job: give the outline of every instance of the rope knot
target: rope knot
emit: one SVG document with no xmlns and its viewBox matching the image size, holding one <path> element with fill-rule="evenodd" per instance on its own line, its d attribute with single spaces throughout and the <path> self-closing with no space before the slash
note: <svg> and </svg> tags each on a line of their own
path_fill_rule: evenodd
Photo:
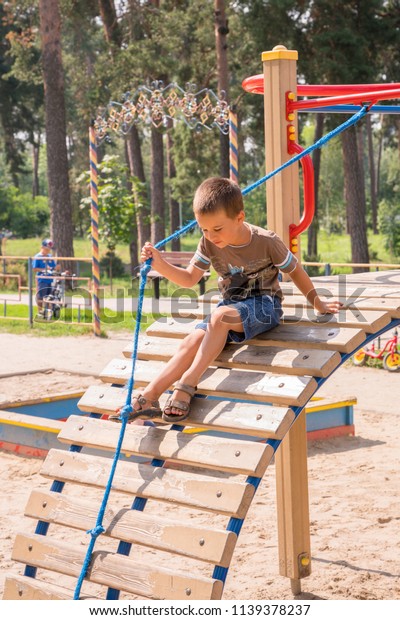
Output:
<svg viewBox="0 0 400 620">
<path fill-rule="evenodd" d="M 129 416 L 134 410 L 131 404 L 125 404 L 119 411 L 119 416 L 121 419 L 125 419 L 129 418 Z"/>
<path fill-rule="evenodd" d="M 101 525 L 96 525 L 95 527 L 85 532 L 91 535 L 91 537 L 95 539 L 105 531 L 104 527 Z"/>
<path fill-rule="evenodd" d="M 147 276 L 147 275 L 151 269 L 151 263 L 148 263 L 146 260 L 146 263 L 144 263 L 140 270 L 140 274 L 142 278 L 146 278 Z"/>
</svg>

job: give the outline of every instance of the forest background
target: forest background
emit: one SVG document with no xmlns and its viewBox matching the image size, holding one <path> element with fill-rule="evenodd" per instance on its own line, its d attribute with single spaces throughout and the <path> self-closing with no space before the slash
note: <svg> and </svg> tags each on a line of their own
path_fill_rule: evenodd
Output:
<svg viewBox="0 0 400 620">
<path fill-rule="evenodd" d="M 133 0 L 12 0 L 0 2 L 0 229 L 3 240 L 50 236 L 55 240 L 58 256 L 73 256 L 80 239 L 87 239 L 90 229 L 88 129 L 95 115 L 111 101 L 123 101 L 124 94 L 144 85 L 177 83 L 182 89 L 210 89 L 227 100 L 238 114 L 239 182 L 242 188 L 265 174 L 263 97 L 243 92 L 242 79 L 261 72 L 261 53 L 280 43 L 299 52 L 298 70 L 299 82 L 317 84 L 386 83 L 400 81 L 400 0 Z M 99 148 L 99 197 L 101 246 L 116 265 L 115 248 L 123 244 L 128 247 L 132 275 L 137 267 L 139 249 L 146 239 L 157 242 L 192 217 L 191 207 L 194 190 L 206 176 L 229 175 L 229 141 L 217 130 L 194 131 L 182 122 L 157 128 L 146 123 L 134 126 L 124 138 L 113 137 Z M 348 234 L 351 240 L 351 262 L 366 263 L 381 258 L 380 252 L 368 245 L 368 237 L 379 234 L 391 262 L 397 262 L 400 255 L 400 115 L 370 115 L 313 155 L 317 211 L 303 247 L 303 259 L 322 261 L 318 241 L 321 235 Z M 336 114 L 299 114 L 300 144 L 307 146 L 347 118 Z M 255 224 L 267 227 L 264 189 L 246 196 L 246 218 Z M 172 249 L 181 248 L 178 239 Z"/>
</svg>

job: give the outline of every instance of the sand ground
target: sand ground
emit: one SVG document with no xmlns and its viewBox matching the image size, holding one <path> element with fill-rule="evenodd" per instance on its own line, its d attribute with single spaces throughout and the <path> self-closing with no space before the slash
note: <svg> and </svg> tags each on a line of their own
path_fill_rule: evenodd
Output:
<svg viewBox="0 0 400 620">
<path fill-rule="evenodd" d="M 400 412 L 400 375 L 373 368 L 355 368 L 348 364 L 333 375 L 320 390 L 320 394 L 338 399 L 356 396 L 359 403 L 355 406 L 355 435 L 310 443 L 308 453 L 312 559 L 312 575 L 302 581 L 303 591 L 299 599 L 358 600 L 400 600 L 400 491 L 399 476 Z M 99 381 L 97 375 L 111 358 L 122 356 L 122 349 L 130 342 L 131 334 L 120 334 L 107 339 L 99 339 L 91 336 L 75 338 L 43 338 L 1 334 L 0 385 L 0 404 L 74 390 L 79 391 Z M 274 466 L 270 466 L 251 507 L 243 528 L 228 577 L 224 598 L 239 600 L 292 599 L 289 580 L 278 575 Z M 5 573 L 21 569 L 10 559 L 15 533 L 22 527 L 24 506 L 32 489 L 38 487 L 49 488 L 49 483 L 39 475 L 42 460 L 22 457 L 0 450 L 1 487 L 0 518 L 0 597 L 2 593 Z M 41 373 L 29 374 L 36 369 L 42 369 Z"/>
</svg>

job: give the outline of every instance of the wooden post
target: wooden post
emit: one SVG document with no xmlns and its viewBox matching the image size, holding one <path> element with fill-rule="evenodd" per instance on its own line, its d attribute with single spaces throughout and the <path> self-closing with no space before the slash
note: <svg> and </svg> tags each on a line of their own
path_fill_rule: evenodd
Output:
<svg viewBox="0 0 400 620">
<path fill-rule="evenodd" d="M 288 130 L 297 140 L 297 114 L 289 120 L 286 117 L 286 100 L 288 93 L 297 94 L 297 51 L 287 50 L 283 45 L 278 45 L 272 51 L 264 52 L 262 56 L 264 75 L 264 114 L 266 161 L 266 174 L 274 170 L 292 157 L 288 151 Z M 299 181 L 298 162 L 276 175 L 266 183 L 267 205 L 267 229 L 274 230 L 281 238 L 290 248 L 289 228 L 290 224 L 298 224 L 300 217 Z M 301 261 L 300 246 L 296 252 L 297 259 Z"/>
<path fill-rule="evenodd" d="M 306 421 L 304 411 L 299 416 L 283 441 L 276 454 L 276 469 L 279 557 L 279 566 L 280 574 L 291 579 L 291 586 L 294 594 L 301 593 L 300 579 L 311 574 L 308 492 Z M 287 119 L 286 112 L 287 95 L 292 92 L 296 97 L 297 87 L 297 52 L 288 50 L 280 44 L 272 50 L 262 54 L 264 77 L 264 96 L 266 171 L 268 173 L 281 165 L 291 157 L 288 151 L 288 135 L 297 136 L 297 121 L 296 114 Z M 290 248 L 289 226 L 293 223 L 298 223 L 300 218 L 299 179 L 298 164 L 294 164 L 269 180 L 266 185 L 267 201 L 267 227 L 277 233 Z M 296 251 L 292 248 L 300 262 L 300 246 Z"/>
</svg>

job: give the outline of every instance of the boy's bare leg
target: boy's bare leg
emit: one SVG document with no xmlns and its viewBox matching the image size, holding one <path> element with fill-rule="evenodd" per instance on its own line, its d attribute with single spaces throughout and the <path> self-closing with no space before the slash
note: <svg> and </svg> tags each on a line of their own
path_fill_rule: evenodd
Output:
<svg viewBox="0 0 400 620">
<path fill-rule="evenodd" d="M 181 382 L 194 387 L 199 383 L 202 376 L 210 365 L 223 349 L 226 344 L 228 333 L 231 330 L 243 333 L 243 326 L 239 312 L 231 306 L 221 306 L 212 313 L 207 330 L 203 339 L 192 362 L 179 378 Z M 174 399 L 185 402 L 189 402 L 190 398 L 187 393 L 176 389 L 173 394 Z M 168 414 L 180 414 L 183 412 L 172 407 Z"/>
<path fill-rule="evenodd" d="M 200 329 L 196 329 L 184 339 L 178 351 L 169 361 L 160 375 L 146 386 L 141 392 L 144 397 L 151 401 L 158 400 L 161 394 L 167 390 L 174 382 L 181 378 L 182 374 L 191 366 L 206 334 L 204 330 Z"/>
</svg>

